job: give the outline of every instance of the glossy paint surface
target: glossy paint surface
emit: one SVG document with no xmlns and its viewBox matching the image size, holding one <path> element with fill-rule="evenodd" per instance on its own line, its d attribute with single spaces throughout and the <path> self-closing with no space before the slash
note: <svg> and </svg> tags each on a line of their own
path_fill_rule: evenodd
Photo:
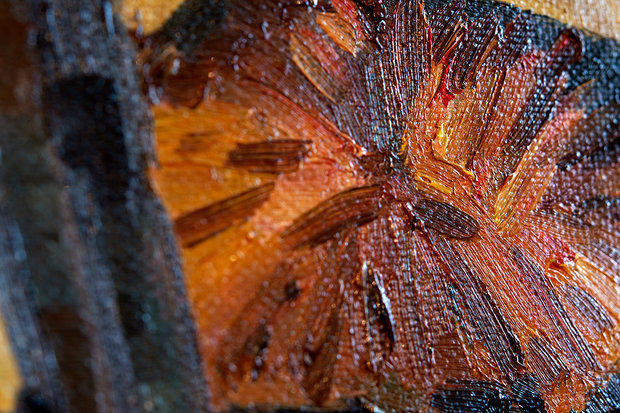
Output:
<svg viewBox="0 0 620 413">
<path fill-rule="evenodd" d="M 235 406 L 311 406 L 343 410 L 354 405 L 391 411 L 478 411 L 482 409 L 563 412 L 613 407 L 620 354 L 619 100 L 620 47 L 616 41 L 587 35 L 557 22 L 497 3 L 472 1 L 386 2 L 334 0 L 309 2 L 186 2 L 156 33 L 140 39 L 143 76 L 153 106 L 159 162 L 151 177 L 175 222 L 185 262 L 186 279 L 214 410 L 223 411 Z M 191 16 L 210 16 L 201 22 Z"/>
</svg>

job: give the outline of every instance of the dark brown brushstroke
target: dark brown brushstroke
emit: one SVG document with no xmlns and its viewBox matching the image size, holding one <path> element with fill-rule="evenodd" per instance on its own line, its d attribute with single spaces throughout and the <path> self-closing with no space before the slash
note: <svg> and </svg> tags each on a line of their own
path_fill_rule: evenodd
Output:
<svg viewBox="0 0 620 413">
<path fill-rule="evenodd" d="M 575 30 L 566 29 L 560 33 L 552 47 L 540 61 L 536 69 L 536 86 L 529 97 L 526 105 L 509 133 L 503 149 L 503 159 L 504 165 L 502 174 L 507 176 L 514 169 L 529 145 L 545 122 L 549 119 L 561 96 L 565 91 L 565 74 L 572 64 L 580 60 L 583 52 L 583 40 L 581 34 Z"/>
<path fill-rule="evenodd" d="M 591 154 L 606 147 L 611 143 L 620 141 L 620 119 L 617 114 L 620 110 L 620 104 L 613 102 L 596 110 L 590 114 L 584 122 L 579 124 L 573 133 L 573 137 L 568 141 L 565 153 L 557 164 L 561 171 L 565 171 L 581 161 L 583 157 Z"/>
<path fill-rule="evenodd" d="M 458 298 L 463 308 L 465 318 L 472 328 L 475 336 L 470 340 L 480 340 L 489 349 L 491 356 L 504 376 L 513 381 L 524 369 L 524 357 L 520 343 L 502 312 L 489 292 L 487 286 L 472 271 L 452 245 L 433 229 L 428 229 L 426 233 L 434 249 L 451 273 L 452 281 L 458 292 Z"/>
<path fill-rule="evenodd" d="M 249 373 L 252 379 L 257 379 L 262 369 L 271 337 L 271 327 L 269 323 L 285 302 L 295 299 L 298 293 L 291 294 L 291 286 L 295 284 L 296 271 L 294 263 L 282 263 L 276 268 L 267 281 L 258 290 L 254 296 L 246 305 L 232 324 L 222 346 L 225 351 L 217 360 L 217 369 L 221 376 L 228 380 L 232 379 L 240 381 Z"/>
<path fill-rule="evenodd" d="M 340 231 L 350 226 L 360 225 L 376 218 L 381 208 L 381 194 L 379 185 L 355 188 L 341 192 L 322 202 L 295 220 L 282 234 L 283 241 L 294 249 L 305 245 L 317 245 L 327 240 Z"/>
<path fill-rule="evenodd" d="M 367 333 L 371 348 L 374 353 L 382 353 L 385 359 L 392 350 L 395 342 L 394 329 L 390 313 L 388 307 L 384 300 L 384 294 L 382 293 L 373 269 L 367 265 L 363 265 L 362 270 L 362 281 L 364 292 L 365 312 Z"/>
<path fill-rule="evenodd" d="M 302 160 L 308 155 L 309 151 L 308 145 L 312 142 L 306 140 L 284 139 L 278 140 L 268 140 L 255 143 L 238 144 L 236 149 L 229 153 L 227 164 L 234 167 L 239 168 L 246 169 L 253 172 L 259 172 L 272 173 L 276 174 L 293 172 L 297 170 Z"/>
<path fill-rule="evenodd" d="M 433 29 L 433 37 L 432 41 L 433 51 L 432 61 L 436 64 L 443 62 L 445 66 L 451 59 L 456 47 L 460 40 L 465 34 L 467 30 L 467 17 L 461 7 L 456 7 L 452 4 L 450 4 L 440 10 L 435 16 L 431 25 Z"/>
<path fill-rule="evenodd" d="M 322 405 L 328 397 L 331 389 L 333 376 L 338 357 L 343 320 L 343 285 L 350 282 L 360 271 L 358 244 L 355 231 L 349 231 L 339 240 L 335 240 L 325 245 L 328 255 L 319 272 L 322 276 L 318 279 L 311 292 L 309 300 L 316 309 L 311 311 L 304 317 L 307 324 L 307 332 L 301 343 L 301 357 L 293 364 L 297 364 L 303 376 L 300 384 L 312 401 L 318 405 Z M 295 354 L 293 358 L 300 356 Z"/>
<path fill-rule="evenodd" d="M 552 345 L 544 338 L 533 337 L 527 344 L 528 360 L 529 364 L 536 367 L 533 372 L 540 384 L 546 387 L 550 388 L 559 376 L 568 372 L 568 368 L 557 353 L 553 349 Z"/>
<path fill-rule="evenodd" d="M 274 183 L 267 183 L 244 192 L 183 215 L 175 220 L 175 226 L 177 234 L 183 247 L 190 247 L 208 238 L 229 227 L 246 219 L 264 202 L 268 199 L 270 194 L 274 187 Z"/>
<path fill-rule="evenodd" d="M 96 412 L 95 400 L 89 396 L 95 386 L 95 381 L 92 376 L 92 364 L 84 362 L 89 359 L 88 332 L 83 328 L 85 321 L 73 309 L 66 307 L 53 310 L 42 309 L 39 313 L 40 322 L 46 326 L 53 343 L 57 349 L 55 354 L 59 364 L 65 368 L 60 372 L 68 399 L 73 403 L 72 408 L 77 409 L 91 409 Z"/>
<path fill-rule="evenodd" d="M 449 91 L 458 92 L 462 91 L 466 88 L 472 86 L 480 73 L 480 69 L 486 58 L 498 44 L 498 35 L 500 24 L 500 17 L 495 14 L 490 14 L 483 18 L 475 21 L 470 31 L 466 34 L 464 39 L 456 48 L 455 54 L 460 57 L 457 59 L 453 59 L 447 74 L 447 87 Z"/>
<path fill-rule="evenodd" d="M 447 203 L 427 199 L 423 199 L 417 203 L 412 207 L 407 204 L 407 206 L 418 220 L 420 220 L 422 225 L 431 228 L 444 235 L 458 239 L 468 239 L 473 237 L 478 233 L 480 226 L 478 222 L 472 216 L 457 208 Z"/>
<path fill-rule="evenodd" d="M 236 360 L 238 377 L 241 378 L 246 372 L 250 371 L 250 378 L 253 380 L 257 380 L 259 374 L 262 370 L 264 366 L 267 351 L 271 338 L 271 328 L 264 319 L 261 319 L 257 327 L 247 339 L 244 344 L 243 348 L 244 352 L 243 357 Z"/>
<path fill-rule="evenodd" d="M 582 315 L 583 324 L 590 328 L 593 334 L 598 334 L 602 332 L 606 329 L 613 328 L 614 324 L 613 318 L 601 303 L 585 291 L 577 286 L 568 284 L 563 287 L 562 292 L 566 302 L 571 306 L 573 311 L 581 313 Z"/>
<path fill-rule="evenodd" d="M 337 356 L 342 322 L 341 308 L 335 305 L 330 312 L 321 341 L 314 345 L 308 345 L 304 350 L 304 358 L 308 363 L 304 377 L 301 384 L 304 389 L 311 399 L 318 405 L 322 405 L 327 398 L 331 388 L 333 373 Z"/>
<path fill-rule="evenodd" d="M 521 272 L 536 297 L 540 300 L 541 306 L 547 313 L 550 319 L 554 322 L 561 333 L 560 335 L 567 349 L 570 349 L 570 354 L 574 355 L 576 359 L 575 365 L 581 365 L 591 369 L 600 369 L 592 350 L 584 340 L 575 327 L 571 319 L 559 300 L 543 271 L 517 248 L 511 248 L 511 253 Z"/>
<path fill-rule="evenodd" d="M 576 207 L 573 213 L 583 224 L 592 225 L 606 221 L 616 222 L 620 221 L 620 197 L 598 196 L 586 200 Z"/>
</svg>

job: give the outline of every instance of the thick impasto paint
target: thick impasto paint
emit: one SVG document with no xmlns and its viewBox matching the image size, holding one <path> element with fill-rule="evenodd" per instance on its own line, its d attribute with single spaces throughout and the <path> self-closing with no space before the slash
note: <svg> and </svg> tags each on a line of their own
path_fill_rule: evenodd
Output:
<svg viewBox="0 0 620 413">
<path fill-rule="evenodd" d="M 151 176 L 175 223 L 212 406 L 217 411 L 250 406 L 346 409 L 354 406 L 387 411 L 605 411 L 620 406 L 618 363 L 620 359 L 620 134 L 620 47 L 616 40 L 601 38 L 515 8 L 488 1 L 387 1 L 355 0 L 185 2 L 157 32 L 140 39 L 142 71 L 154 111 L 159 166 Z"/>
</svg>

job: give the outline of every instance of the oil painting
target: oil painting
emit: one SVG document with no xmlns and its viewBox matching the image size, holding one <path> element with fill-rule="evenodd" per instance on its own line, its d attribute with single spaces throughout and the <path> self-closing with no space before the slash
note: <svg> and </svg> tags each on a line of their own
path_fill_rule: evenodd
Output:
<svg viewBox="0 0 620 413">
<path fill-rule="evenodd" d="M 567 11 L 570 3 L 587 17 L 586 3 L 504 2 L 488 0 L 189 0 L 166 3 L 126 0 L 81 8 L 78 1 L 65 11 L 57 4 L 31 20 L 39 32 L 27 53 L 29 113 L 18 102 L 4 109 L 3 167 L 0 196 L 1 256 L 5 265 L 0 302 L 21 379 L 18 411 L 401 412 L 611 412 L 620 410 L 620 57 L 619 6 L 602 0 L 598 17 L 578 19 Z M 31 190 L 41 195 L 46 218 L 36 225 L 22 209 Z M 89 14 L 96 20 L 92 44 L 71 36 L 73 27 L 91 26 Z M 58 233 L 48 245 L 39 237 Z M 32 141 L 14 140 L 25 131 Z"/>
</svg>

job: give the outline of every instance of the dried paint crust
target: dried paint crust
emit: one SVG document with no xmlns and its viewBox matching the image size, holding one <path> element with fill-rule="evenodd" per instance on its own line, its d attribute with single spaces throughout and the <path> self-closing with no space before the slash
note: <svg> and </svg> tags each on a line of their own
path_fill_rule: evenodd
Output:
<svg viewBox="0 0 620 413">
<path fill-rule="evenodd" d="M 620 351 L 620 151 L 620 47 L 616 41 L 587 35 L 548 19 L 488 1 L 427 1 L 322 0 L 318 1 L 226 2 L 195 43 L 183 43 L 175 33 L 187 33 L 186 20 L 196 2 L 186 3 L 159 32 L 140 40 L 144 82 L 153 102 L 160 167 L 152 176 L 175 222 L 185 261 L 185 272 L 214 410 L 251 406 L 344 409 L 354 406 L 391 411 L 579 411 L 604 412 L 620 407 L 619 369 Z"/>
</svg>

